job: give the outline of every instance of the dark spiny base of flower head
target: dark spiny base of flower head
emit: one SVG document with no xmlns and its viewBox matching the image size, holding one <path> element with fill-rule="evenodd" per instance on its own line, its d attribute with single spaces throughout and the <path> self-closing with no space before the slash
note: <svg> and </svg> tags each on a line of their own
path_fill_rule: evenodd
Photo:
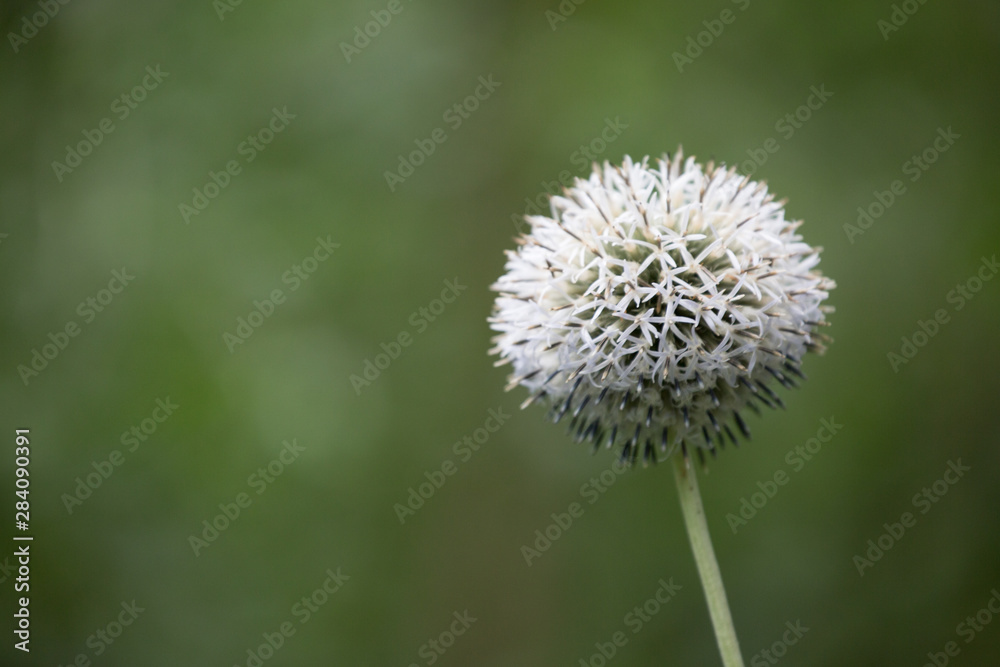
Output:
<svg viewBox="0 0 1000 667">
<path fill-rule="evenodd" d="M 637 392 L 613 392 L 606 387 L 599 391 L 585 385 L 582 377 L 574 378 L 569 395 L 550 408 L 549 417 L 557 423 L 569 418 L 568 430 L 576 442 L 591 442 L 594 452 L 602 448 L 620 448 L 619 460 L 626 465 L 635 465 L 641 457 L 643 465 L 655 464 L 680 448 L 683 452 L 694 451 L 704 465 L 706 450 L 713 458 L 729 444 L 738 448 L 742 439 L 751 441 L 751 432 L 741 412 L 744 407 L 761 414 L 760 406 L 774 409 L 786 407 L 782 400 L 768 383 L 770 379 L 787 388 L 797 388 L 799 379 L 806 379 L 795 360 L 785 359 L 777 364 L 765 366 L 750 379 L 741 376 L 737 387 L 706 387 L 704 393 L 718 409 L 703 410 L 708 422 L 693 427 L 687 406 L 673 406 L 668 409 L 674 413 L 678 422 L 675 428 L 663 425 L 663 417 L 651 405 L 642 405 Z M 524 407 L 538 399 L 548 398 L 544 387 L 526 401 Z M 560 373 L 552 373 L 545 384 L 565 382 Z M 603 405 L 612 407 L 595 416 L 596 409 Z M 742 405 L 729 409 L 722 403 L 739 403 L 741 398 Z M 650 381 L 644 384 L 647 389 L 656 384 Z"/>
</svg>

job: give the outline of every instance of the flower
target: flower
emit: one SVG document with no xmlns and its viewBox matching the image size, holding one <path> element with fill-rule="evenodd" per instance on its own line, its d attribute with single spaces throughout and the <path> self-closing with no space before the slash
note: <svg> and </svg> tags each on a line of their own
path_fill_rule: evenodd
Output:
<svg viewBox="0 0 1000 667">
<path fill-rule="evenodd" d="M 727 439 L 739 445 L 734 429 L 747 438 L 751 436 L 740 410 L 784 405 L 771 385 L 796 386 L 804 352 L 821 351 L 827 337 L 817 332 L 831 308 L 822 304 L 835 284 L 817 271 L 820 249 L 807 245 L 795 231 L 802 222 L 785 220 L 784 201 L 774 201 L 765 184 L 710 162 L 704 167 L 679 149 L 674 157 L 636 163 L 626 156 L 623 165 L 594 165 L 593 173 L 550 199 L 551 216 L 528 216 L 530 230 L 516 239 L 519 248 L 507 251 L 506 271 L 492 287 L 498 294 L 490 321 L 499 365 L 512 364 L 508 390 L 521 384 L 531 392 L 522 409 L 536 400 L 549 404 L 555 422 L 569 414 L 576 439 L 621 446 L 621 459 L 634 464 L 642 447 L 644 462 L 657 460 L 656 446 L 665 452 L 692 447 L 715 454 Z"/>
</svg>

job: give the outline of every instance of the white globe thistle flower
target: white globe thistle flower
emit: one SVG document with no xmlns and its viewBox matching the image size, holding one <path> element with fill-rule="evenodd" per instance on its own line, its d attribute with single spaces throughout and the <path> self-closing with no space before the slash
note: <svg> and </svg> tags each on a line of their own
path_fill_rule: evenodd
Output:
<svg viewBox="0 0 1000 667">
<path fill-rule="evenodd" d="M 656 461 L 657 451 L 696 448 L 700 455 L 751 434 L 740 411 L 783 405 L 772 385 L 794 386 L 803 375 L 799 365 L 806 351 L 822 351 L 825 337 L 817 332 L 831 308 L 821 305 L 835 284 L 817 271 L 820 250 L 805 243 L 795 231 L 802 222 L 786 220 L 783 201 L 774 201 L 765 184 L 709 163 L 705 167 L 678 151 L 674 157 L 636 163 L 627 156 L 621 166 L 604 164 L 551 200 L 551 216 L 529 216 L 530 231 L 517 238 L 518 248 L 507 252 L 506 272 L 491 288 L 499 293 L 490 322 L 497 334 L 491 351 L 513 367 L 508 389 L 521 384 L 532 393 L 522 408 L 536 400 L 549 404 L 554 421 L 569 416 L 576 439 L 622 447 L 621 458 L 634 463 L 642 448 L 644 461 Z"/>
</svg>

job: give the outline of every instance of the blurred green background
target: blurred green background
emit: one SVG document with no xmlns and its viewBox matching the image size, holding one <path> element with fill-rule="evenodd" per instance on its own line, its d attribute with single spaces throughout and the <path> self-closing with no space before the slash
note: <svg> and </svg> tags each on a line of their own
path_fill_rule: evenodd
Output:
<svg viewBox="0 0 1000 667">
<path fill-rule="evenodd" d="M 590 503 L 580 487 L 609 467 L 613 455 L 576 445 L 537 408 L 517 410 L 524 391 L 503 392 L 505 373 L 488 358 L 491 292 L 526 205 L 560 180 L 587 173 L 585 150 L 611 161 L 676 150 L 754 170 L 804 223 L 804 239 L 825 248 L 821 268 L 836 281 L 829 353 L 807 360 L 805 388 L 783 394 L 788 411 L 749 420 L 755 441 L 718 459 L 700 481 L 746 663 L 771 664 L 762 649 L 790 665 L 921 665 L 954 640 L 956 665 L 993 665 L 1000 661 L 1000 618 L 970 635 L 958 625 L 984 608 L 1000 582 L 997 392 L 1000 281 L 987 281 L 959 311 L 954 295 L 1000 248 L 996 211 L 1000 8 L 992 2 L 885 2 L 541 3 L 229 3 L 4 2 L 2 12 L 0 212 L 3 336 L 0 394 L 7 449 L 0 462 L 7 516 L 13 515 L 14 428 L 31 428 L 31 656 L 13 650 L 14 574 L 3 562 L 4 664 L 69 665 L 82 654 L 95 665 L 252 665 L 266 634 L 294 629 L 263 665 L 603 665 L 596 646 L 623 630 L 627 639 L 608 665 L 716 665 L 719 659 L 668 467 L 630 472 Z M 585 510 L 529 567 L 521 551 L 574 501 Z M 791 479 L 735 533 L 728 518 L 780 469 Z M 908 510 L 917 522 L 860 576 L 856 559 Z M 894 369 L 887 360 L 941 308 L 948 317 L 911 360 Z M 803 466 L 785 458 L 831 418 L 844 427 Z M 913 502 L 958 460 L 971 469 L 934 504 Z M 672 579 L 680 592 L 640 626 L 628 614 Z M 897 179 L 905 190 L 859 235 L 844 229 L 886 194 Z M 434 135 L 440 141 L 400 183 L 385 176 Z M 398 510 L 431 477 L 445 482 L 412 515 Z M 145 610 L 110 644 L 95 633 L 111 632 L 130 602 Z M 53 334 L 63 345 L 36 375 L 25 372 Z M 351 384 L 368 361 L 390 362 L 369 384 Z M 781 645 L 787 621 L 810 628 L 794 645 Z M 437 308 L 447 280 L 466 287 L 453 303 Z M 411 336 L 395 360 L 377 356 L 403 332 Z M 282 299 L 267 318 L 250 314 L 277 289 Z M 228 338 L 248 316 L 257 326 L 238 344 Z M 491 409 L 511 416 L 483 440 Z M 336 568 L 347 577 L 330 596 L 321 587 Z M 812 86 L 833 95 L 808 109 Z M 158 399 L 179 406 L 159 424 Z M 950 127 L 957 140 L 933 142 Z M 134 275 L 124 290 L 112 276 Z M 913 155 L 934 163 L 914 170 Z"/>
</svg>

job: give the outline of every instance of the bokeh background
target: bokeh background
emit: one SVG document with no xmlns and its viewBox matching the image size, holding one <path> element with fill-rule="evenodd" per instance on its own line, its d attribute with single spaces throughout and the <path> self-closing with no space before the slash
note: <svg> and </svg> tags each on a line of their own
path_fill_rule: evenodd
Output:
<svg viewBox="0 0 1000 667">
<path fill-rule="evenodd" d="M 0 56 L 2 384 L 4 536 L 13 535 L 13 431 L 31 428 L 31 654 L 12 650 L 13 576 L 7 560 L 2 571 L 5 664 L 64 665 L 83 657 L 96 665 L 250 665 L 265 636 L 290 621 L 295 631 L 263 665 L 601 665 L 595 645 L 624 630 L 627 639 L 609 665 L 720 665 L 668 467 L 629 472 L 589 505 L 580 487 L 612 465 L 613 455 L 576 445 L 537 408 L 521 412 L 522 391 L 504 394 L 505 373 L 488 358 L 491 292 L 528 201 L 587 168 L 581 147 L 612 160 L 676 150 L 754 170 L 787 204 L 808 242 L 825 247 L 821 268 L 836 281 L 829 353 L 808 359 L 804 389 L 782 393 L 788 411 L 751 418 L 754 441 L 712 463 L 701 484 L 745 659 L 759 665 L 791 621 L 810 628 L 796 644 L 775 649 L 787 665 L 922 665 L 953 640 L 960 651 L 948 664 L 991 665 L 1000 661 L 1000 618 L 970 636 L 957 626 L 984 608 L 1000 582 L 997 395 L 1000 280 L 987 281 L 961 309 L 947 296 L 1000 250 L 997 211 L 1000 7 L 985 0 L 955 3 L 637 2 L 407 2 L 329 3 L 200 2 L 4 2 Z M 520 550 L 574 501 L 585 513 L 529 566 Z M 727 517 L 780 469 L 791 479 L 735 534 Z M 854 560 L 908 510 L 917 521 L 862 577 Z M 887 358 L 942 308 L 949 318 L 908 363 L 893 368 Z M 785 458 L 831 418 L 844 428 L 798 471 Z M 971 469 L 922 515 L 912 499 L 958 461 Z M 399 184 L 384 176 L 438 128 L 447 139 Z M 682 588 L 634 634 L 625 615 L 654 596 L 661 578 Z M 223 338 L 278 288 L 286 299 L 239 345 Z M 448 461 L 455 472 L 404 522 L 396 507 Z M 404 331 L 412 343 L 358 391 L 350 380 Z M 844 230 L 897 179 L 906 188 L 861 235 Z M 153 415 L 157 398 L 180 406 L 132 452 L 121 437 Z M 80 330 L 36 376 L 18 370 L 72 322 Z M 210 544 L 191 545 L 213 519 L 242 492 L 251 502 Z M 114 128 L 68 173 L 55 166 L 107 117 Z M 283 276 L 315 251 L 319 238 L 340 246 L 295 288 Z M 195 216 L 181 211 L 233 159 L 240 170 Z M 491 409 L 511 415 L 476 451 L 458 455 L 453 445 L 485 425 Z M 350 578 L 302 623 L 301 605 L 337 568 Z M 270 123 L 275 109 L 294 116 L 253 159 L 243 143 Z M 66 499 L 117 450 L 120 464 L 82 503 Z M 481 77 L 499 85 L 456 126 L 444 113 L 476 92 Z M 145 611 L 109 645 L 98 637 L 132 600 Z M 262 487 L 255 471 L 267 467 L 293 439 L 302 450 Z M 456 612 L 477 619 L 440 654 L 428 642 L 448 632 Z M 122 97 L 149 79 L 147 67 L 166 73 L 123 118 Z M 432 319 L 419 314 L 440 296 L 449 279 L 467 288 Z M 123 268 L 135 278 L 119 294 L 101 293 Z M 819 108 L 801 110 L 814 86 L 833 93 Z M 906 172 L 905 163 L 931 147 L 927 171 Z M 937 155 L 934 139 L 949 129 L 959 136 Z M 85 302 L 114 296 L 98 313 Z"/>
</svg>

